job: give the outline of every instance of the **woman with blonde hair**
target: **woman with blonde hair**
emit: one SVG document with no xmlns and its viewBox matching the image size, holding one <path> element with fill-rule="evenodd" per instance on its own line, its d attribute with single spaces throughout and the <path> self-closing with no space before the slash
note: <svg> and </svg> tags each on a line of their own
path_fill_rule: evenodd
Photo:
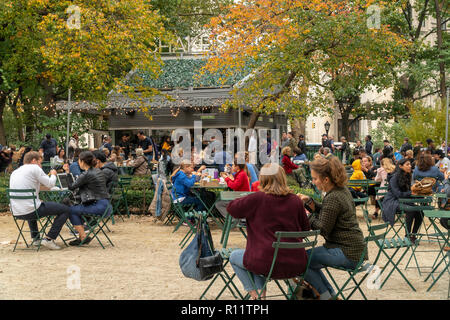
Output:
<svg viewBox="0 0 450 320">
<path fill-rule="evenodd" d="M 391 159 L 389 158 L 383 158 L 381 161 L 381 167 L 377 169 L 377 172 L 374 180 L 377 182 L 380 182 L 380 187 L 385 187 L 387 184 L 389 174 L 393 174 L 396 168 Z M 376 199 L 377 200 L 375 204 L 375 211 L 372 217 L 374 219 L 378 218 L 380 208 L 379 203 L 379 201 L 383 202 L 384 196 L 377 196 Z"/>
<path fill-rule="evenodd" d="M 272 243 L 276 241 L 275 232 L 280 231 L 309 231 L 310 227 L 302 201 L 292 191 L 288 186 L 285 172 L 280 165 L 273 163 L 267 163 L 260 170 L 260 184 L 259 191 L 233 201 L 228 204 L 227 211 L 233 217 L 239 219 L 246 219 L 247 231 L 247 240 L 246 249 L 234 250 L 230 257 L 230 262 L 237 276 L 252 299 L 256 299 L 259 294 L 263 299 L 266 294 L 264 287 L 265 277 L 269 272 L 274 252 Z M 277 262 L 272 274 L 273 279 L 286 279 L 302 274 L 306 268 L 307 258 L 305 249 L 288 250 L 287 252 L 280 250 L 277 257 Z M 253 285 L 247 274 L 247 270 L 251 273 L 256 289 Z M 302 238 L 296 241 L 301 242 Z"/>
<path fill-rule="evenodd" d="M 319 190 L 326 193 L 321 204 L 306 195 L 298 194 L 310 213 L 309 219 L 312 229 L 319 230 L 325 241 L 323 246 L 314 248 L 311 258 L 309 269 L 305 276 L 305 280 L 318 290 L 321 300 L 335 299 L 335 292 L 321 270 L 324 266 L 336 267 L 355 268 L 366 247 L 363 235 L 357 220 L 355 206 L 350 192 L 347 187 L 347 177 L 344 165 L 335 157 L 328 159 L 317 159 L 310 164 L 312 181 Z M 366 250 L 365 259 L 369 259 Z M 306 252 L 310 254 L 310 250 Z"/>
</svg>

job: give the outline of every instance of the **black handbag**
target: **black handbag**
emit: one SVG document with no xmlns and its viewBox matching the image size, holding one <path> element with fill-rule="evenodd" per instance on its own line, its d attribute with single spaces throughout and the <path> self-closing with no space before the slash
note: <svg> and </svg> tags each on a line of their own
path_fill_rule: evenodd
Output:
<svg viewBox="0 0 450 320">
<path fill-rule="evenodd" d="M 206 221 L 202 225 L 202 231 L 197 239 L 199 248 L 198 255 L 196 263 L 199 270 L 201 279 L 207 280 L 213 277 L 214 274 L 218 273 L 223 271 L 223 259 L 219 251 L 214 250 L 213 242 L 209 227 Z M 208 252 L 212 255 L 201 256 L 202 248 L 205 244 L 209 244 Z M 202 241 L 202 237 L 206 237 L 206 241 Z"/>
<path fill-rule="evenodd" d="M 206 221 L 203 221 L 201 216 L 198 221 L 196 235 L 186 249 L 184 249 L 180 256 L 179 262 L 181 270 L 184 276 L 200 281 L 205 281 L 210 279 L 217 273 L 223 271 L 223 259 L 219 252 L 214 249 L 213 243 L 210 231 Z"/>
</svg>

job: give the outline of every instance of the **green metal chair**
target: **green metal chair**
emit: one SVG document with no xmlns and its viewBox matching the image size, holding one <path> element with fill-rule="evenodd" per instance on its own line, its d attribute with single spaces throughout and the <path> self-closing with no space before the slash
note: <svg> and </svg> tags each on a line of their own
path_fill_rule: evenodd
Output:
<svg viewBox="0 0 450 320">
<path fill-rule="evenodd" d="M 430 210 L 428 211 L 424 211 L 425 216 L 428 217 L 435 230 L 436 233 L 440 238 L 438 242 L 440 249 L 438 254 L 433 264 L 432 269 L 424 281 L 426 281 L 431 278 L 433 279 L 432 284 L 428 287 L 427 292 L 435 285 L 442 276 L 446 272 L 450 274 L 450 249 L 449 251 L 450 243 L 450 237 L 448 231 L 444 233 L 438 225 L 436 219 L 448 218 L 450 212 L 446 210 Z M 439 272 L 438 269 L 442 265 L 444 266 L 443 270 Z M 435 273 L 439 273 L 436 278 L 434 275 Z M 448 224 L 446 230 L 450 227 L 450 224 Z"/>
<path fill-rule="evenodd" d="M 223 282 L 225 284 L 219 292 L 215 298 L 217 301 L 227 289 L 228 289 L 235 299 L 239 299 L 244 300 L 245 295 L 241 294 L 240 290 L 239 290 L 234 282 L 236 275 L 235 273 L 230 274 L 226 269 L 229 264 L 229 260 L 231 253 L 237 248 L 226 248 L 222 247 L 219 251 L 224 262 L 223 271 L 219 273 L 217 273 L 209 283 L 207 287 L 202 294 L 199 299 L 201 300 L 205 299 L 206 295 L 210 290 L 216 281 L 219 277 Z"/>
<path fill-rule="evenodd" d="M 188 225 L 188 230 L 186 234 L 182 239 L 179 244 L 183 248 L 188 242 L 196 232 L 196 228 L 195 223 L 192 222 L 197 214 L 207 215 L 207 213 L 202 211 L 203 212 L 198 212 L 193 209 L 194 204 L 184 204 L 180 202 L 175 202 L 175 200 L 179 198 L 174 187 L 172 186 L 173 190 L 175 194 L 175 199 L 172 193 L 170 194 L 172 199 L 172 205 L 174 210 L 174 214 L 176 215 L 179 220 L 172 233 L 176 232 L 184 223 L 187 227 Z"/>
<path fill-rule="evenodd" d="M 289 300 L 296 300 L 296 294 L 301 284 L 303 283 L 304 277 L 309 268 L 312 253 L 317 242 L 317 238 L 320 233 L 320 230 L 314 230 L 312 231 L 290 232 L 284 232 L 280 231 L 275 233 L 276 241 L 272 243 L 272 247 L 275 249 L 270 270 L 267 276 L 265 276 L 266 279 L 262 289 L 258 294 L 258 299 L 260 299 L 262 292 L 266 289 L 269 282 L 274 281 L 281 292 L 281 295 L 273 295 L 267 297 L 283 297 Z M 279 250 L 280 249 L 302 249 L 311 249 L 311 252 L 307 260 L 307 264 L 304 272 L 296 277 L 298 281 L 295 283 L 291 282 L 290 279 L 274 279 L 271 277 L 275 267 Z M 287 242 L 281 240 L 283 239 L 289 239 L 308 238 L 313 236 L 313 240 L 298 242 Z M 254 288 L 256 291 L 256 286 L 253 280 L 251 273 L 247 270 L 247 274 Z M 283 282 L 288 286 L 286 291 L 281 284 Z M 244 299 L 249 299 L 251 295 L 247 294 Z"/>
<path fill-rule="evenodd" d="M 414 245 L 407 237 L 403 238 L 399 237 L 395 237 L 393 238 L 384 238 L 383 241 L 377 241 L 376 244 L 379 249 L 387 259 L 386 263 L 383 267 L 380 276 L 392 263 L 392 268 L 390 272 L 381 285 L 380 290 L 396 269 L 398 272 L 413 291 L 417 291 L 414 287 L 403 273 L 398 267 L 398 266 L 408 252 Z M 372 221 L 367 210 L 363 209 L 363 215 L 369 230 L 369 233 L 373 228 Z M 394 258 L 401 249 L 405 249 L 405 250 L 398 260 L 394 263 Z M 395 248 L 395 252 L 391 255 L 387 254 L 387 250 L 394 250 Z M 389 224 L 382 224 L 387 225 L 386 236 L 389 232 Z M 410 255 L 415 257 L 414 258 L 417 264 L 414 251 Z"/>
<path fill-rule="evenodd" d="M 110 203 L 102 215 L 82 214 L 81 217 L 86 225 L 88 226 L 89 230 L 86 235 L 86 238 L 92 235 L 99 243 L 104 250 L 105 248 L 99 236 L 100 231 L 112 246 L 115 246 L 111 240 L 106 233 L 104 229 L 109 221 L 113 215 L 113 208 Z M 85 240 L 84 240 L 78 245 L 80 246 L 84 244 Z"/>
<path fill-rule="evenodd" d="M 422 274 L 421 268 L 433 268 L 429 266 L 420 266 L 417 261 L 415 253 L 418 252 L 428 252 L 439 251 L 433 250 L 418 250 L 419 242 L 437 242 L 437 234 L 428 232 L 429 227 L 425 226 L 423 222 L 421 226 L 417 233 L 409 233 L 407 229 L 405 220 L 406 212 L 410 209 L 409 205 L 414 205 L 414 210 L 421 211 L 434 210 L 433 201 L 433 197 L 414 197 L 416 198 L 399 199 L 399 205 L 401 213 L 399 217 L 403 228 L 405 228 L 406 236 L 415 236 L 416 238 L 415 244 L 413 244 L 412 253 L 406 265 L 405 269 L 412 268 L 417 268 L 419 275 L 423 275 Z M 409 265 L 412 258 L 415 260 L 416 267 L 410 267 Z M 424 228 L 424 233 L 419 231 Z M 422 238 L 426 237 L 426 239 Z"/>
<path fill-rule="evenodd" d="M 38 239 L 44 239 L 46 229 L 51 221 L 51 216 L 41 217 L 38 214 L 36 204 L 36 191 L 33 189 L 13 189 L 7 188 L 6 192 L 9 203 L 11 199 L 16 200 L 29 200 L 33 199 L 34 208 L 34 212 L 36 216 L 36 220 L 38 224 Z M 21 219 L 20 216 L 15 216 L 11 205 L 11 210 L 14 221 L 19 231 L 19 234 L 16 240 L 14 245 L 13 252 L 15 251 L 21 237 L 25 243 L 27 249 L 33 249 L 32 243 L 29 245 L 24 235 L 24 230 L 25 222 L 28 222 L 28 220 Z M 37 245 L 36 250 L 39 251 L 41 244 L 39 240 Z"/>
<path fill-rule="evenodd" d="M 119 200 L 117 211 L 123 220 L 123 216 L 119 210 L 119 206 L 123 204 L 124 205 L 126 214 L 129 219 L 130 215 L 127 199 L 128 188 L 130 187 L 131 183 L 132 177 L 119 177 L 119 179 L 118 183 L 121 196 Z"/>
<path fill-rule="evenodd" d="M 372 180 L 364 179 L 359 180 L 355 179 L 351 180 L 349 178 L 347 186 L 350 187 L 355 187 L 362 188 L 364 191 L 364 193 L 368 194 L 368 189 L 370 184 L 374 182 Z"/>
<path fill-rule="evenodd" d="M 353 198 L 353 203 L 354 201 L 355 206 L 361 205 L 362 208 L 367 210 L 367 204 L 369 200 L 369 197 L 365 197 L 363 198 Z"/>
<path fill-rule="evenodd" d="M 337 299 L 340 295 L 345 300 L 350 299 L 354 293 L 358 290 L 364 299 L 367 300 L 361 285 L 365 279 L 369 276 L 371 271 L 373 270 L 381 255 L 382 250 L 379 245 L 379 250 L 373 263 L 364 263 L 364 258 L 368 249 L 369 242 L 376 242 L 374 243 L 384 242 L 386 236 L 388 223 L 369 227 L 369 236 L 365 237 L 364 242 L 365 240 L 366 245 L 357 264 L 354 269 L 341 267 L 326 267 L 324 268 L 328 276 L 331 280 L 337 290 L 336 294 L 333 298 Z M 338 284 L 329 270 L 329 268 L 336 269 L 347 272 L 349 276 L 342 286 Z M 361 280 L 357 282 L 356 275 L 361 273 L 365 273 Z M 347 288 L 351 280 L 354 284 L 354 287 Z M 352 290 L 349 295 L 345 296 L 344 291 Z M 377 276 L 374 281 L 375 283 L 379 282 L 379 277 Z"/>
<path fill-rule="evenodd" d="M 49 161 L 43 161 L 41 165 L 42 166 L 42 170 L 47 174 L 50 172 L 51 168 L 51 162 Z"/>
</svg>

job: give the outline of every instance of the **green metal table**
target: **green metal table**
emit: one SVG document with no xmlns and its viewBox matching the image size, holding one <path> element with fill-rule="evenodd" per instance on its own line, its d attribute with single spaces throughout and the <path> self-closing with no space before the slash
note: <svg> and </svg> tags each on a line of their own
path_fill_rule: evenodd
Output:
<svg viewBox="0 0 450 320">
<path fill-rule="evenodd" d="M 68 190 L 44 190 L 40 191 L 39 196 L 40 200 L 44 202 L 52 202 L 61 203 L 65 198 L 70 197 L 68 198 L 73 198 L 73 194 L 72 191 Z M 75 232 L 69 220 L 67 220 L 65 224 L 73 235 Z M 66 246 L 68 246 L 66 242 L 67 241 L 72 239 L 75 237 L 72 237 L 68 239 L 63 238 L 61 234 L 59 234 L 59 236 L 62 240 Z M 53 223 L 54 219 L 54 217 L 48 217 L 50 223 Z"/>
<path fill-rule="evenodd" d="M 434 274 L 441 264 L 444 263 L 444 268 L 437 277 L 436 277 L 426 291 L 428 292 L 442 276 L 446 272 L 450 273 L 449 267 L 450 265 L 449 261 L 445 261 L 448 256 L 444 252 L 444 247 L 449 247 L 450 245 L 449 232 L 442 232 L 438 226 L 435 220 L 442 218 L 450 218 L 450 211 L 442 210 L 424 210 L 424 216 L 429 218 L 430 221 L 435 229 L 436 233 L 440 236 L 441 242 L 439 240 L 440 252 L 436 258 L 435 262 L 433 265 L 434 267 L 430 273 L 425 280 L 426 282 L 430 277 L 432 278 Z M 436 263 L 439 259 L 440 257 L 440 262 Z"/>
<path fill-rule="evenodd" d="M 45 202 L 54 202 L 61 203 L 61 201 L 67 197 L 72 197 L 73 193 L 69 190 L 47 190 L 43 191 L 40 191 L 39 196 L 40 199 Z"/>
<path fill-rule="evenodd" d="M 378 184 L 380 184 L 374 180 L 365 179 L 361 180 L 350 180 L 349 178 L 347 186 L 350 187 L 358 187 L 363 188 L 367 195 L 369 186 L 374 186 Z"/>
<path fill-rule="evenodd" d="M 222 244 L 222 248 L 226 248 L 230 231 L 233 229 L 233 218 L 230 214 L 227 214 L 225 220 L 220 243 Z M 248 195 L 253 193 L 254 192 L 238 191 L 222 191 L 220 194 L 219 199 L 222 201 L 232 201 L 239 198 L 244 197 Z M 244 232 L 242 227 L 239 227 L 239 221 L 239 220 L 237 220 L 237 225 L 235 226 L 234 227 L 238 226 L 242 234 L 246 237 L 246 233 Z"/>
<path fill-rule="evenodd" d="M 213 210 L 217 201 L 218 201 L 218 197 L 211 206 L 209 206 L 204 202 L 201 196 L 201 191 L 203 190 L 212 189 L 227 190 L 228 186 L 225 184 L 217 186 L 202 186 L 198 184 L 195 184 L 194 186 L 190 188 L 191 192 L 199 199 L 206 209 L 207 215 L 207 217 L 211 217 L 217 225 L 218 224 L 222 229 L 224 225 L 224 222 L 220 221 L 220 219 L 215 217 L 212 213 Z"/>
</svg>

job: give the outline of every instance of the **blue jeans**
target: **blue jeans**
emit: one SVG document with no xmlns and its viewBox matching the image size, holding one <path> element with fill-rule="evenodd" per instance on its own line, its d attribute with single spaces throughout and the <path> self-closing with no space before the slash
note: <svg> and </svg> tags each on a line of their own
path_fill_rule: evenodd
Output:
<svg viewBox="0 0 450 320">
<path fill-rule="evenodd" d="M 102 216 L 108 206 L 110 207 L 109 214 L 111 214 L 112 210 L 111 206 L 108 199 L 102 199 L 97 201 L 93 204 L 87 206 L 82 204 L 70 207 L 70 216 L 69 218 L 73 226 L 78 226 L 83 224 L 81 217 L 82 213 L 83 214 L 97 215 Z"/>
<path fill-rule="evenodd" d="M 183 205 L 188 204 L 194 204 L 194 209 L 197 211 L 201 211 L 206 210 L 206 209 L 201 201 L 197 197 L 187 196 L 186 196 L 184 200 L 181 202 Z"/>
<path fill-rule="evenodd" d="M 305 280 L 318 290 L 319 294 L 323 295 L 324 293 L 328 292 L 332 296 L 336 294 L 333 288 L 326 278 L 324 274 L 320 269 L 327 267 L 335 267 L 354 268 L 358 263 L 348 259 L 344 254 L 340 248 L 335 248 L 329 249 L 322 246 L 314 248 L 311 259 L 309 268 L 305 276 Z M 311 249 L 307 251 L 308 257 L 311 253 Z"/>
<path fill-rule="evenodd" d="M 53 202 L 42 202 L 40 206 L 37 211 L 39 217 L 52 216 L 56 216 L 50 229 L 47 235 L 50 239 L 56 240 L 61 230 L 69 216 L 70 208 L 67 206 L 59 203 Z M 28 222 L 31 233 L 31 237 L 34 239 L 39 236 L 38 227 L 36 218 L 36 214 L 34 212 L 29 214 L 17 217 L 16 218 L 29 221 Z"/>
<path fill-rule="evenodd" d="M 255 283 L 255 288 L 252 283 L 252 282 L 249 278 L 247 271 L 243 264 L 243 259 L 245 251 L 243 248 L 238 250 L 234 250 L 231 254 L 229 260 L 232 267 L 236 275 L 242 283 L 244 287 L 244 289 L 248 292 L 256 289 L 260 290 L 263 288 L 266 278 L 260 275 L 256 275 L 251 272 L 249 273 L 252 277 L 253 282 Z"/>
</svg>

